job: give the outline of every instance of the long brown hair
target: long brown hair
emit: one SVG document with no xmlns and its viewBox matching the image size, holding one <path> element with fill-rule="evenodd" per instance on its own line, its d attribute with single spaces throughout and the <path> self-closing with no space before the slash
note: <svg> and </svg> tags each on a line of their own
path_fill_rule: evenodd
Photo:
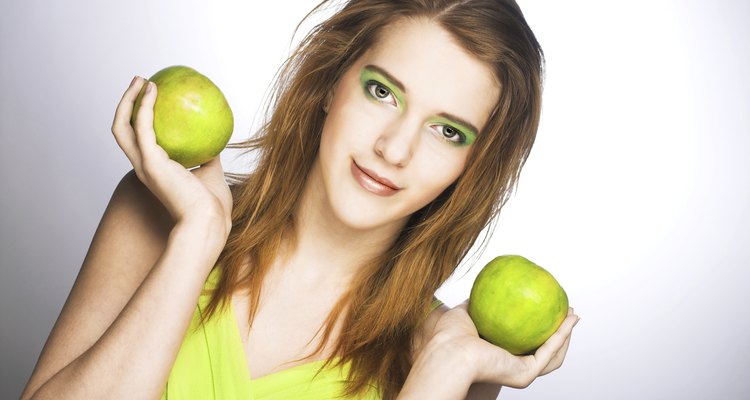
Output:
<svg viewBox="0 0 750 400">
<path fill-rule="evenodd" d="M 264 276 L 277 255 L 283 240 L 294 238 L 293 212 L 298 205 L 308 172 L 317 156 L 325 114 L 322 108 L 328 94 L 347 69 L 376 42 L 383 27 L 401 18 L 426 18 L 448 31 L 459 44 L 493 70 L 500 85 L 500 98 L 483 130 L 474 142 L 463 174 L 432 202 L 413 214 L 391 248 L 359 269 L 348 292 L 339 299 L 318 333 L 323 332 L 322 340 L 313 355 L 320 354 L 337 324 L 341 326 L 339 338 L 332 348 L 341 363 L 351 362 L 347 394 L 361 393 L 371 384 L 377 385 L 385 398 L 396 397 L 411 367 L 410 353 L 417 328 L 427 313 L 433 294 L 453 272 L 485 228 L 490 226 L 515 188 L 522 167 L 533 145 L 540 117 L 544 54 L 517 5 L 510 0 L 352 0 L 346 2 L 334 15 L 313 28 L 283 65 L 273 87 L 265 119 L 258 134 L 246 141 L 229 146 L 257 154 L 257 167 L 248 175 L 227 173 L 233 192 L 232 231 L 216 264 L 223 271 L 203 316 L 204 321 L 227 303 L 236 290 L 247 289 L 250 294 L 250 324 L 255 316 Z M 325 0 L 306 16 L 323 9 L 329 1 Z"/>
</svg>

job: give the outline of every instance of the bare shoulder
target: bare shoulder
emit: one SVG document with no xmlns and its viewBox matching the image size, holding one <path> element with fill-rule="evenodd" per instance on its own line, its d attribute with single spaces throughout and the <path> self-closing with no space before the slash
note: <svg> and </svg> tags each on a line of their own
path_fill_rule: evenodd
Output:
<svg viewBox="0 0 750 400">
<path fill-rule="evenodd" d="M 99 339 L 125 306 L 166 247 L 166 242 L 174 223 L 166 210 L 157 199 L 138 179 L 132 170 L 121 179 L 114 191 L 98 226 L 74 284 L 58 318 L 44 346 L 22 397 L 29 395 L 55 374 L 86 351 Z"/>
</svg>

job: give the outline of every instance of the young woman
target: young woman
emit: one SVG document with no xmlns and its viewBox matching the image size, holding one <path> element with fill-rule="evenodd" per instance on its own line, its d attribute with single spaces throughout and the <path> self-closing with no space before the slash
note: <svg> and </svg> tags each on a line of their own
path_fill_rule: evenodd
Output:
<svg viewBox="0 0 750 400">
<path fill-rule="evenodd" d="M 155 141 L 152 126 L 157 87 L 136 76 L 118 106 L 111 132 L 134 167 L 115 190 L 70 295 L 21 398 L 229 399 L 234 398 L 280 399 L 333 397 L 422 399 L 495 398 L 501 385 L 524 387 L 562 364 L 576 317 L 571 310 L 559 330 L 533 355 L 515 357 L 479 338 L 463 304 L 452 309 L 435 303 L 433 295 L 508 199 L 533 143 L 540 113 L 543 53 L 513 0 L 423 0 L 419 1 L 351 0 L 307 36 L 285 66 L 276 85 L 272 112 L 258 135 L 238 146 L 259 152 L 259 162 L 249 176 L 229 174 L 229 186 L 218 157 L 190 172 L 171 160 Z M 146 86 L 146 93 L 134 127 L 129 124 L 134 98 Z"/>
</svg>

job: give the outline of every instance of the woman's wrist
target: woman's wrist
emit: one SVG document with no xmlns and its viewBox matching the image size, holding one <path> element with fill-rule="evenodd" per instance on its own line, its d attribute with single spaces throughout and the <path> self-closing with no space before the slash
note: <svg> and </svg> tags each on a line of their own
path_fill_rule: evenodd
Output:
<svg viewBox="0 0 750 400">
<path fill-rule="evenodd" d="M 416 359 L 400 393 L 397 399 L 450 399 L 463 398 L 476 377 L 476 370 L 467 350 L 458 342 L 443 335 L 437 334 L 427 342 Z"/>
<path fill-rule="evenodd" d="M 222 236 L 227 237 L 231 226 L 231 220 L 223 212 L 213 210 L 209 207 L 204 209 L 199 212 L 191 213 L 177 220 L 175 224 L 188 227 L 199 227 L 203 229 L 208 229 Z"/>
<path fill-rule="evenodd" d="M 169 240 L 180 243 L 187 249 L 205 254 L 209 257 L 218 256 L 223 249 L 226 243 L 228 233 L 226 228 L 223 223 L 211 218 L 196 218 L 182 219 L 177 222 L 170 234 Z"/>
</svg>

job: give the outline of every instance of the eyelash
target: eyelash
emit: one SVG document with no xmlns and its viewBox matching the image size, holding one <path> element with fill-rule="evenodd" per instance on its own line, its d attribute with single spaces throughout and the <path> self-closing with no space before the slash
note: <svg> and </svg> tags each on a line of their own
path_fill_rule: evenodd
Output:
<svg viewBox="0 0 750 400">
<path fill-rule="evenodd" d="M 376 101 L 380 101 L 386 97 L 378 97 L 370 88 L 373 86 L 384 89 L 387 93 L 387 95 L 394 97 L 390 90 L 382 84 L 376 81 L 371 80 L 366 82 L 365 86 L 367 91 L 371 98 L 375 99 Z M 395 97 L 394 100 L 391 104 L 391 105 L 396 106 L 395 101 Z"/>
<path fill-rule="evenodd" d="M 449 129 L 454 132 L 452 136 L 448 137 L 441 130 L 440 135 L 441 139 L 453 144 L 457 145 L 466 143 L 466 136 L 460 130 L 448 125 L 430 125 L 432 126 L 441 127 L 444 129 L 442 130 Z M 374 86 L 383 89 L 387 92 L 387 96 L 393 97 L 392 92 L 385 86 L 379 82 L 371 80 L 366 82 L 366 90 L 370 97 L 377 101 L 382 102 L 381 100 L 388 97 L 378 97 L 370 88 Z M 396 106 L 394 98 L 394 102 L 389 104 Z"/>
<path fill-rule="evenodd" d="M 447 125 L 431 125 L 434 126 L 438 126 L 443 128 L 443 130 L 450 129 L 454 131 L 453 135 L 450 137 L 446 136 L 445 133 L 441 132 L 441 137 L 445 140 L 453 144 L 459 145 L 466 143 L 466 136 L 462 132 L 455 128 L 451 126 Z"/>
</svg>

